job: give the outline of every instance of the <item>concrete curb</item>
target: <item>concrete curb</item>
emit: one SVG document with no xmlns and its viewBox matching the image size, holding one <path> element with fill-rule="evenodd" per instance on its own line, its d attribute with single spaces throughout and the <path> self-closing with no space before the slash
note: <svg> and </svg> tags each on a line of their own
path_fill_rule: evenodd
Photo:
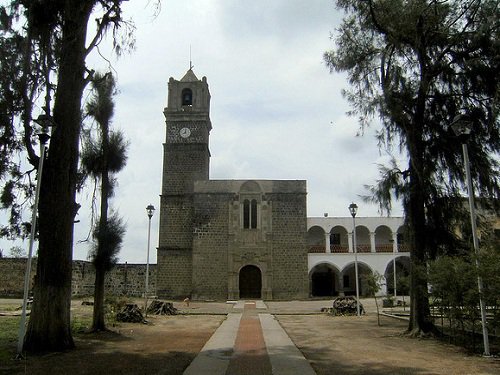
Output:
<svg viewBox="0 0 500 375">
<path fill-rule="evenodd" d="M 271 362 L 273 375 L 315 375 L 316 373 L 311 366 L 280 325 L 276 320 L 273 315 L 269 314 L 260 313 L 259 316 L 262 328 L 264 339 L 269 357 Z"/>
<path fill-rule="evenodd" d="M 233 349 L 242 313 L 233 313 L 228 315 L 226 319 L 207 342 L 200 352 L 183 373 L 185 375 L 200 375 L 204 374 L 219 375 L 224 375 L 228 367 L 231 357 L 233 353 Z"/>
</svg>

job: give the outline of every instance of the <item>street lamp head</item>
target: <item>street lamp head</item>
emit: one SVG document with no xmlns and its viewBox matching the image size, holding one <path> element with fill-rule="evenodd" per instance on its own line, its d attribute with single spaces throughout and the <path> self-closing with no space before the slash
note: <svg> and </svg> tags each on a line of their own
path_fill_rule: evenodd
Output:
<svg viewBox="0 0 500 375">
<path fill-rule="evenodd" d="M 151 219 L 154 213 L 155 209 L 155 207 L 151 204 L 146 207 L 148 217 Z"/>
<path fill-rule="evenodd" d="M 355 203 L 351 203 L 349 206 L 349 210 L 352 217 L 354 218 L 356 216 L 358 207 Z"/>
<path fill-rule="evenodd" d="M 36 134 L 39 138 L 40 142 L 42 146 L 46 144 L 50 138 L 50 137 L 48 133 L 48 129 L 55 126 L 55 124 L 51 116 L 50 116 L 46 114 L 41 114 L 35 119 L 32 120 L 41 127 L 41 131 Z"/>
<path fill-rule="evenodd" d="M 456 136 L 466 136 L 470 135 L 472 129 L 473 123 L 473 122 L 468 115 L 465 115 L 462 114 L 455 116 L 450 126 L 454 132 Z"/>
<path fill-rule="evenodd" d="M 41 132 L 37 133 L 38 136 L 40 141 L 41 146 L 46 145 L 50 138 L 50 136 L 47 132 L 46 128 L 42 128 Z"/>
<path fill-rule="evenodd" d="M 45 114 L 41 114 L 35 119 L 32 120 L 43 128 L 55 127 L 55 123 L 53 119 L 50 115 Z"/>
</svg>

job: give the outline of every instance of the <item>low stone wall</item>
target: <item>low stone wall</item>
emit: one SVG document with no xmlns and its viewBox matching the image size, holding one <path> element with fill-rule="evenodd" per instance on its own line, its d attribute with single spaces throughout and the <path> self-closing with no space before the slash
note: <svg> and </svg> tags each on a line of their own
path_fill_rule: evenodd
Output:
<svg viewBox="0 0 500 375">
<path fill-rule="evenodd" d="M 106 275 L 105 282 L 106 293 L 111 295 L 122 296 L 131 296 L 135 297 L 143 295 L 145 288 L 146 264 L 125 264 L 118 264 Z M 22 297 L 23 293 L 25 273 L 27 258 L 0 258 L 0 297 L 14 298 Z M 74 297 L 85 296 L 92 296 L 94 292 L 95 270 L 91 262 L 78 260 L 73 262 L 72 289 L 72 294 Z M 149 264 L 149 287 L 150 295 L 156 294 L 156 265 Z M 32 288 L 36 270 L 36 258 L 32 260 L 31 282 Z"/>
<path fill-rule="evenodd" d="M 0 297 L 15 298 L 19 298 L 23 296 L 25 272 L 26 268 L 27 258 L 0 258 Z M 33 285 L 34 277 L 36 270 L 36 259 L 33 259 L 31 266 L 31 288 Z"/>
</svg>

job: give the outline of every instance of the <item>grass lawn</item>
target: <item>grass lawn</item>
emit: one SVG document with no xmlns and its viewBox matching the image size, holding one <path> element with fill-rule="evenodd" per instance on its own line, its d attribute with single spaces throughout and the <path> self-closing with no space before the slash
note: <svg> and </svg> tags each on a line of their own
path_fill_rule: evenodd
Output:
<svg viewBox="0 0 500 375">
<path fill-rule="evenodd" d="M 0 316 L 0 363 L 4 363 L 14 358 L 16 354 L 17 341 L 20 319 L 22 318 L 19 316 Z"/>
<path fill-rule="evenodd" d="M 19 326 L 21 318 L 20 316 L 0 316 L 0 363 L 4 363 L 16 357 Z M 72 332 L 75 336 L 82 334 L 90 329 L 92 318 L 88 316 L 73 316 L 71 323 Z M 7 309 L 3 311 L 11 310 L 12 309 Z"/>
</svg>

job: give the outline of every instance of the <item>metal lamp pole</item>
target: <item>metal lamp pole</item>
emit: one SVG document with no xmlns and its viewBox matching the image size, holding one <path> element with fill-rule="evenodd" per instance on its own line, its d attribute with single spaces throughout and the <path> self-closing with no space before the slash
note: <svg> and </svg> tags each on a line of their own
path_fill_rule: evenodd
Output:
<svg viewBox="0 0 500 375">
<path fill-rule="evenodd" d="M 482 330 L 483 335 L 484 351 L 484 356 L 490 356 L 489 343 L 486 315 L 486 307 L 483 295 L 483 283 L 482 278 L 479 273 L 479 243 L 477 235 L 476 218 L 472 180 L 470 170 L 470 164 L 468 154 L 468 149 L 466 141 L 463 141 L 462 146 L 464 161 L 467 183 L 468 197 L 474 250 L 476 255 L 476 266 L 478 270 L 478 288 L 481 314 Z M 472 128 L 472 122 L 466 115 L 457 115 L 454 119 L 451 126 L 457 136 L 462 136 L 464 140 L 470 135 Z"/>
<path fill-rule="evenodd" d="M 357 250 L 356 235 L 356 230 L 355 217 L 357 213 L 357 209 L 358 207 L 355 203 L 351 203 L 351 205 L 349 205 L 349 210 L 353 219 L 353 244 L 355 259 L 355 282 L 356 294 L 357 304 L 356 302 L 357 310 L 357 315 L 359 318 L 360 314 L 359 289 L 358 270 Z"/>
<path fill-rule="evenodd" d="M 150 240 L 151 220 L 155 210 L 154 206 L 151 204 L 146 207 L 147 214 L 149 219 L 148 228 L 147 254 L 146 272 L 145 289 L 145 316 L 147 316 L 147 302 L 148 298 L 149 282 L 149 262 Z"/>
<path fill-rule="evenodd" d="M 42 132 L 38 134 L 40 145 L 40 153 L 36 188 L 34 205 L 32 213 L 30 238 L 28 256 L 25 273 L 23 299 L 22 312 L 18 335 L 17 354 L 21 357 L 23 348 L 26 329 L 27 302 L 30 284 L 30 279 L 33 248 L 36 230 L 38 204 L 42 179 L 43 166 L 45 157 L 46 148 L 46 144 L 50 138 L 50 137 L 43 128 Z"/>
<path fill-rule="evenodd" d="M 393 274 L 394 292 L 394 297 L 395 301 L 397 297 L 397 278 L 396 271 L 397 273 L 396 264 L 396 254 L 394 254 L 393 267 Z"/>
</svg>

